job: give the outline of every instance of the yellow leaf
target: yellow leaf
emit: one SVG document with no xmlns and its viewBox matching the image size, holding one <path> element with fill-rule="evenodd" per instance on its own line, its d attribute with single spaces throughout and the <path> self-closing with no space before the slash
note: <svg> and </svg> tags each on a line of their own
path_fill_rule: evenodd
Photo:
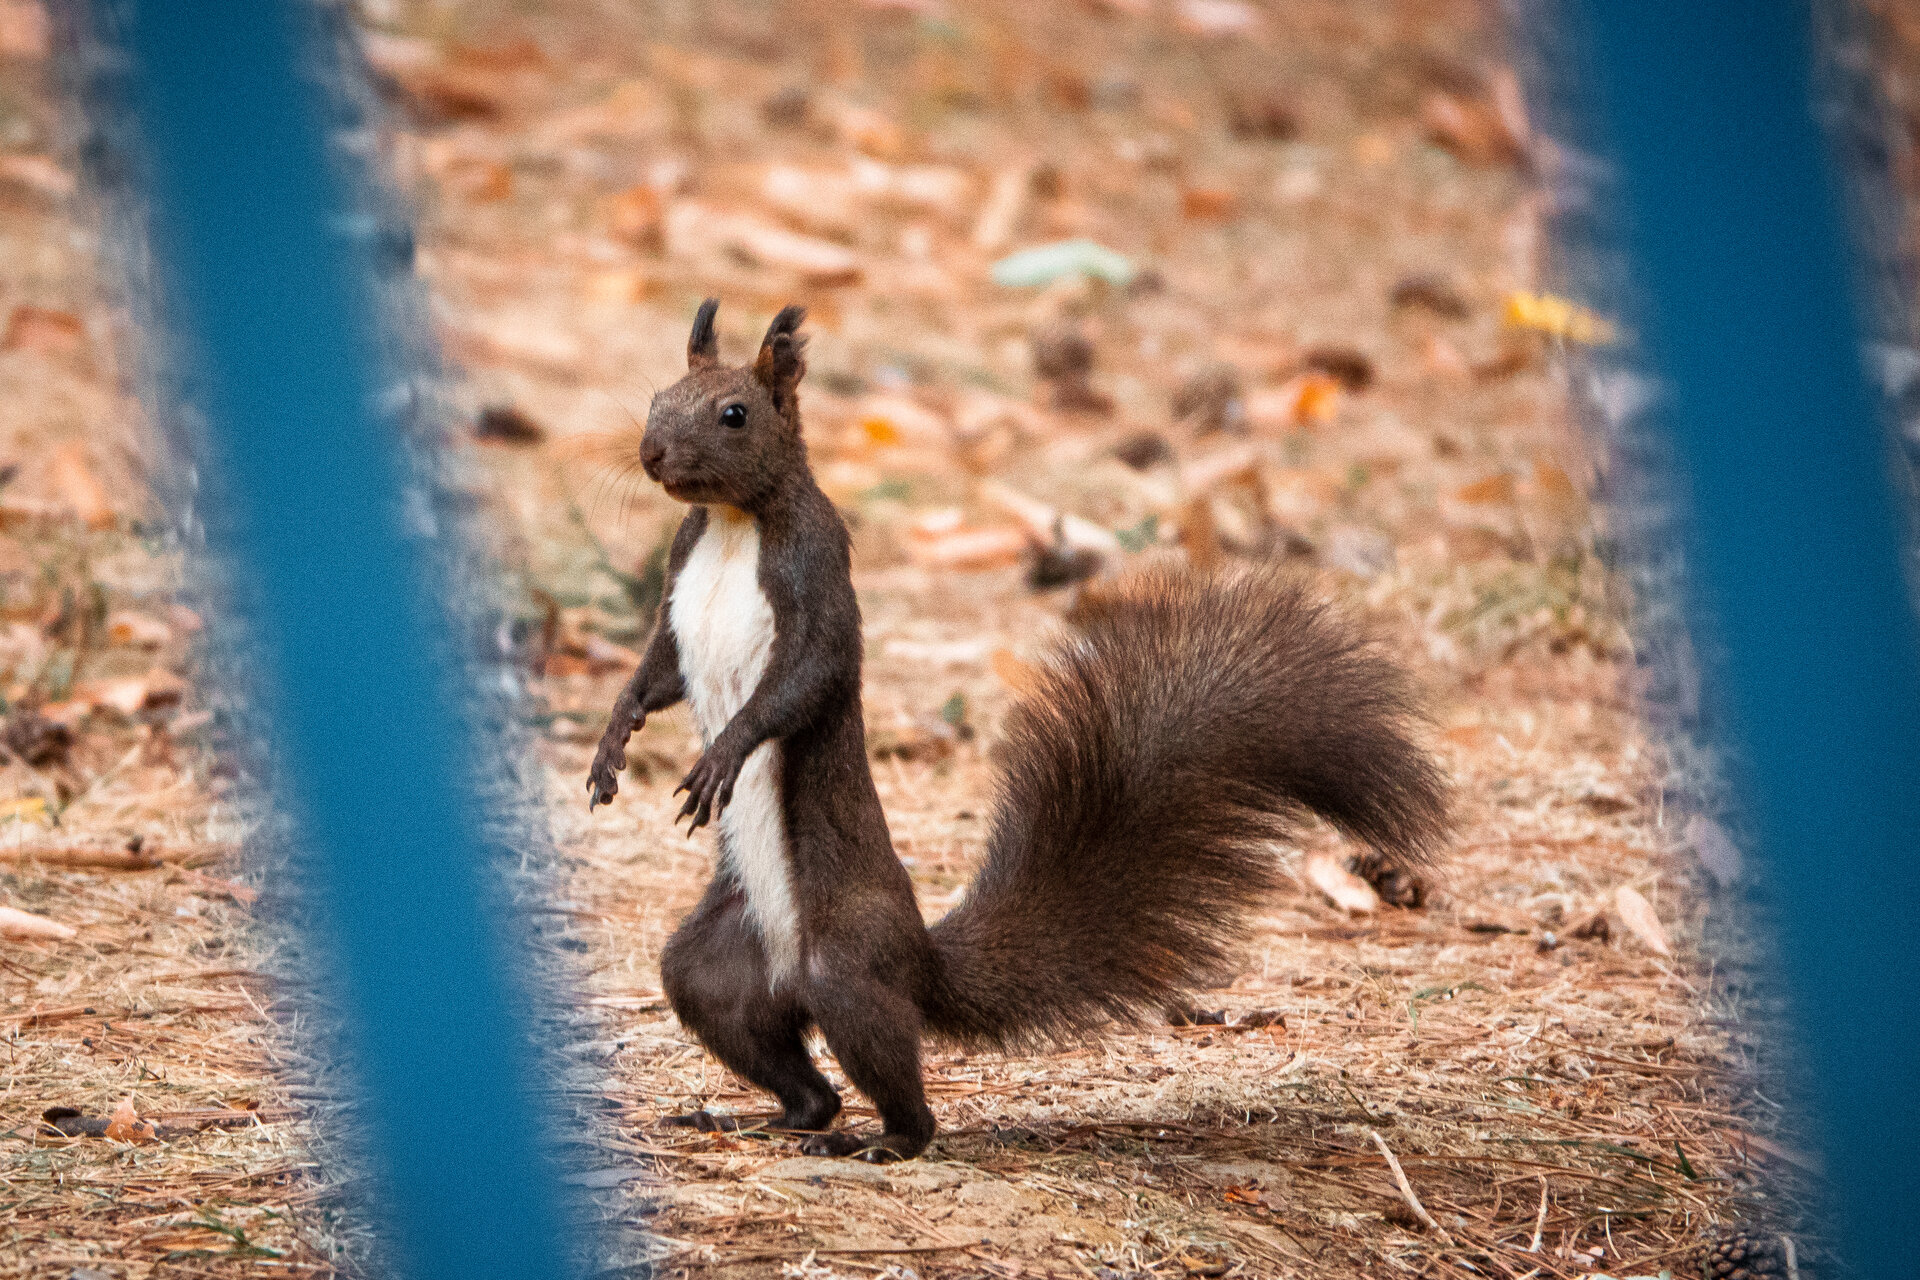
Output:
<svg viewBox="0 0 1920 1280">
<path fill-rule="evenodd" d="M 43 797 L 31 796 L 0 803 L 0 820 L 11 818 L 20 819 L 43 819 L 47 813 L 47 802 Z"/>
<path fill-rule="evenodd" d="M 1588 345 L 1608 345 L 1616 340 L 1617 330 L 1611 321 L 1566 299 L 1550 294 L 1537 294 L 1517 291 L 1507 295 L 1505 313 L 1506 322 L 1513 327 L 1531 329 L 1573 342 Z"/>
</svg>

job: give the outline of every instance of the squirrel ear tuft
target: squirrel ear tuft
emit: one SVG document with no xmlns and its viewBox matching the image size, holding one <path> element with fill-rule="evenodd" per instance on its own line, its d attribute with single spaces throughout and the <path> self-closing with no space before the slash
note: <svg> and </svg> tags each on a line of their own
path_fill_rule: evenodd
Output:
<svg viewBox="0 0 1920 1280">
<path fill-rule="evenodd" d="M 767 388 L 783 411 L 788 407 L 806 368 L 804 357 L 805 339 L 796 333 L 806 316 L 805 307 L 790 305 L 781 310 L 770 325 L 753 368 L 756 376 Z"/>
<path fill-rule="evenodd" d="M 690 371 L 698 371 L 715 366 L 718 362 L 717 338 L 714 323 L 720 299 L 709 297 L 702 302 L 695 316 L 688 343 L 688 364 Z"/>
</svg>

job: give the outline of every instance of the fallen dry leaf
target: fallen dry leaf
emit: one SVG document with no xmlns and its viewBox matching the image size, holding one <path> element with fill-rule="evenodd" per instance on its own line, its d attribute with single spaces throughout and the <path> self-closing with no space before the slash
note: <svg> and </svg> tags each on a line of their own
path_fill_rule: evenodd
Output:
<svg viewBox="0 0 1920 1280">
<path fill-rule="evenodd" d="M 1578 498 L 1577 489 L 1565 470 L 1552 463 L 1541 461 L 1534 465 L 1534 484 L 1542 495 L 1558 503 L 1571 503 Z"/>
<path fill-rule="evenodd" d="M 531 445 L 541 443 L 546 437 L 546 429 L 528 413 L 512 404 L 497 404 L 483 407 L 476 416 L 473 433 L 478 440 L 514 445 Z"/>
<path fill-rule="evenodd" d="M 369 31 L 362 33 L 363 48 L 376 73 L 378 88 L 420 124 L 434 125 L 466 120 L 494 120 L 503 114 L 505 100 L 499 89 L 499 77 L 487 68 L 472 66 L 450 66 L 440 63 L 438 50 L 426 40 Z"/>
<path fill-rule="evenodd" d="M 1092 551 L 1103 555 L 1118 556 L 1123 549 L 1122 543 L 1112 531 L 1083 517 L 1061 511 L 1051 505 L 1029 496 L 1000 481 L 989 479 L 981 483 L 978 496 L 1014 517 L 1025 529 L 1028 537 L 1042 545 L 1050 545 L 1056 542 L 1069 549 Z"/>
<path fill-rule="evenodd" d="M 1339 380 L 1323 373 L 1314 372 L 1299 375 L 1279 387 L 1253 391 L 1245 400 L 1247 420 L 1257 429 L 1286 430 L 1291 428 L 1320 426 L 1332 421 L 1336 413 L 1342 388 Z"/>
<path fill-rule="evenodd" d="M 877 395 L 864 398 L 857 408 L 857 423 L 863 442 L 879 446 L 907 444 L 923 447 L 941 447 L 949 443 L 950 435 L 946 417 L 906 397 L 894 395 Z"/>
<path fill-rule="evenodd" d="M 1617 330 L 1611 321 L 1569 300 L 1551 294 L 1517 291 L 1507 295 L 1504 312 L 1505 322 L 1512 327 L 1538 331 L 1563 340 L 1586 345 L 1608 345 L 1616 340 Z"/>
<path fill-rule="evenodd" d="M 74 176 L 49 157 L 37 154 L 16 154 L 0 155 L 0 182 L 20 187 L 50 199 L 63 199 L 73 194 L 77 184 Z"/>
<path fill-rule="evenodd" d="M 85 682 L 75 688 L 72 701 L 96 708 L 108 708 L 130 717 L 143 710 L 153 709 L 178 703 L 186 691 L 185 682 L 170 671 L 156 667 L 143 675 L 103 679 Z"/>
<path fill-rule="evenodd" d="M 1306 856 L 1302 870 L 1309 883 L 1340 909 L 1350 914 L 1372 914 L 1380 906 L 1378 894 L 1366 881 L 1350 872 L 1339 858 L 1325 851 L 1316 851 Z"/>
<path fill-rule="evenodd" d="M 46 800 L 39 796 L 31 796 L 0 802 L 0 819 L 35 820 L 45 818 L 48 814 L 48 806 Z"/>
<path fill-rule="evenodd" d="M 1462 502 L 1479 505 L 1487 505 L 1512 501 L 1515 497 L 1516 485 L 1513 473 L 1501 472 L 1463 486 L 1454 495 Z"/>
<path fill-rule="evenodd" d="M 664 244 L 663 208 L 659 193 L 648 183 L 627 188 L 609 199 L 607 207 L 608 231 L 616 238 L 647 251 L 658 251 Z"/>
<path fill-rule="evenodd" d="M 1825 1161 L 1816 1154 L 1803 1152 L 1757 1134 L 1722 1127 L 1717 1130 L 1741 1157 L 1747 1157 L 1758 1154 L 1764 1160 L 1774 1159 L 1783 1160 L 1817 1176 L 1825 1176 Z"/>
<path fill-rule="evenodd" d="M 85 336 L 84 325 L 80 318 L 72 312 L 19 303 L 10 314 L 4 335 L 0 335 L 0 349 L 33 351 L 51 355 L 67 354 L 80 350 Z"/>
<path fill-rule="evenodd" d="M 717 253 L 732 253 L 758 266 L 790 271 L 809 284 L 824 286 L 856 284 L 864 272 L 857 254 L 842 245 L 766 223 L 746 215 L 728 215 L 693 201 L 681 201 L 670 207 L 665 220 L 666 245 L 675 256 L 702 257 Z"/>
<path fill-rule="evenodd" d="M 584 290 L 588 297 L 597 302 L 619 304 L 631 304 L 643 301 L 656 290 L 656 281 L 644 270 L 629 267 L 609 269 L 592 273 L 584 282 Z"/>
<path fill-rule="evenodd" d="M 1671 958 L 1672 951 L 1665 932 L 1652 906 L 1644 896 L 1630 886 L 1620 885 L 1615 892 L 1615 905 L 1624 923 L 1648 948 L 1663 957 Z"/>
<path fill-rule="evenodd" d="M 208 875 L 192 868 L 183 867 L 176 870 L 176 876 L 181 879 L 217 896 L 224 896 L 243 906 L 249 906 L 258 900 L 259 891 L 238 882 Z"/>
<path fill-rule="evenodd" d="M 1517 135 L 1501 111 L 1495 106 L 1442 93 L 1428 96 L 1422 107 L 1421 118 L 1429 139 L 1469 165 L 1484 167 L 1502 164 L 1523 164 L 1527 157 L 1525 141 Z"/>
<path fill-rule="evenodd" d="M 1017 563 L 1029 544 L 1029 538 L 1020 530 L 1009 526 L 979 529 L 960 529 L 942 535 L 909 539 L 908 555 L 917 563 L 929 568 L 975 570 L 1002 567 Z"/>
<path fill-rule="evenodd" d="M 51 41 L 51 25 L 45 8 L 39 0 L 0 0 L 0 57 L 24 59 L 43 59 L 49 54 Z"/>
<path fill-rule="evenodd" d="M 449 184 L 467 199 L 477 203 L 488 203 L 501 201 L 510 197 L 513 191 L 513 170 L 507 165 L 493 160 L 473 160 L 454 167 L 448 173 Z"/>
<path fill-rule="evenodd" d="M 140 1119 L 134 1106 L 133 1097 L 129 1096 L 122 1101 L 109 1118 L 104 1136 L 112 1140 L 140 1144 L 157 1141 L 159 1136 L 156 1126 L 150 1121 Z"/>
<path fill-rule="evenodd" d="M 115 610 L 107 616 L 107 632 L 111 644 L 150 649 L 164 646 L 172 638 L 172 629 L 166 622 L 148 615 L 128 610 Z"/>
<path fill-rule="evenodd" d="M 114 509 L 105 486 L 92 467 L 85 444 L 80 441 L 68 441 L 54 449 L 50 463 L 50 477 L 53 485 L 66 504 L 83 523 L 97 529 L 112 527 L 115 519 Z"/>
<path fill-rule="evenodd" d="M 1685 827 L 1685 839 L 1719 888 L 1726 889 L 1738 880 L 1743 869 L 1743 859 L 1739 848 L 1720 824 L 1703 815 L 1693 815 Z"/>
<path fill-rule="evenodd" d="M 1186 31 L 1193 35 L 1212 38 L 1250 35 L 1261 26 L 1262 16 L 1259 10 L 1242 0 L 1180 0 L 1175 10 L 1178 23 Z"/>
<path fill-rule="evenodd" d="M 1207 186 L 1196 186 L 1183 189 L 1181 193 L 1181 207 L 1183 216 L 1191 220 L 1223 222 L 1232 220 L 1237 215 L 1238 201 L 1234 192 L 1227 188 Z"/>
<path fill-rule="evenodd" d="M 880 159 L 896 159 L 905 151 L 906 141 L 903 130 L 884 114 L 866 107 L 846 106 L 834 113 L 832 123 L 839 137 L 861 152 Z"/>
<path fill-rule="evenodd" d="M 997 174 L 972 231 L 972 239 L 975 247 L 986 253 L 996 253 L 1007 245 L 1026 207 L 1031 187 L 1033 168 L 1030 164 L 1020 164 L 1002 170 Z"/>
<path fill-rule="evenodd" d="M 1319 519 L 1339 502 L 1343 488 L 1338 478 L 1324 471 L 1305 467 L 1278 467 L 1263 470 L 1260 479 L 1268 514 L 1278 524 L 1298 529 Z"/>
<path fill-rule="evenodd" d="M 1469 749 L 1479 749 L 1494 740 L 1495 734 L 1483 724 L 1468 724 L 1446 729 L 1441 737 L 1449 743 Z"/>
<path fill-rule="evenodd" d="M 1240 444 L 1228 447 L 1189 461 L 1181 467 L 1181 476 L 1188 492 L 1194 494 L 1207 493 L 1231 484 L 1251 482 L 1255 479 L 1261 459 L 1260 453 L 1252 444 Z"/>
<path fill-rule="evenodd" d="M 1021 658 L 1008 647 L 994 650 L 990 658 L 990 665 L 995 674 L 1016 697 L 1025 697 L 1038 687 L 1042 673 L 1039 665 Z"/>
<path fill-rule="evenodd" d="M 12 907 L 0 906 L 0 936 L 26 940 L 65 940 L 76 936 L 77 931 L 74 927 Z"/>
</svg>

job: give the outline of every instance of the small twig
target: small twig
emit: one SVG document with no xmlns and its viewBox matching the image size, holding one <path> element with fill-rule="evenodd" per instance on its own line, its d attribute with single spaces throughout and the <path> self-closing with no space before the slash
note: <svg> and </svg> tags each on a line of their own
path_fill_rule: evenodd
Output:
<svg viewBox="0 0 1920 1280">
<path fill-rule="evenodd" d="M 1536 1254 L 1540 1250 L 1548 1207 L 1549 1186 L 1545 1174 L 1537 1175 L 1541 1185 L 1541 1194 L 1534 1232 L 1527 1252 Z"/>
<path fill-rule="evenodd" d="M 1795 1243 L 1791 1236 L 1782 1233 L 1780 1239 L 1784 1250 L 1787 1273 L 1787 1280 L 1801 1280 L 1797 1261 L 1797 1251 Z"/>
<path fill-rule="evenodd" d="M 1425 1208 L 1413 1190 L 1399 1162 L 1376 1130 L 1369 1130 L 1369 1134 L 1385 1159 L 1401 1194 L 1417 1218 L 1444 1243 L 1452 1245 L 1454 1241 Z"/>
</svg>

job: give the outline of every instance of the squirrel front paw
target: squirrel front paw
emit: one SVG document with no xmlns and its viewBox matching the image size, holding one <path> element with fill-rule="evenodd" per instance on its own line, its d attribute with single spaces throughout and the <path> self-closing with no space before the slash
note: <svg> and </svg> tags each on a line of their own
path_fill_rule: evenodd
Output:
<svg viewBox="0 0 1920 1280">
<path fill-rule="evenodd" d="M 687 799 L 676 819 L 691 817 L 689 833 L 707 824 L 710 818 L 717 816 L 731 800 L 735 784 L 745 761 L 745 755 L 716 741 L 703 755 L 673 794 L 687 793 Z"/>
<path fill-rule="evenodd" d="M 618 791 L 618 775 L 626 766 L 626 745 L 630 737 L 640 726 L 629 717 L 616 710 L 613 721 L 603 735 L 591 766 L 587 783 L 590 812 L 600 804 L 610 803 Z"/>
</svg>

